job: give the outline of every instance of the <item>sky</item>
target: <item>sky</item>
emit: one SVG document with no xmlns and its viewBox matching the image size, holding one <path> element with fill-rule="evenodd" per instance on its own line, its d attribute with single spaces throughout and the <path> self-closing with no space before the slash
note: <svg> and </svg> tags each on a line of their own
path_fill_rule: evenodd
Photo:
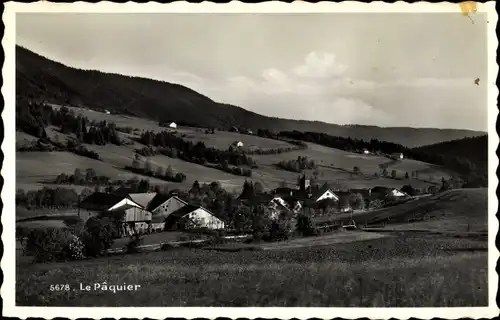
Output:
<svg viewBox="0 0 500 320">
<path fill-rule="evenodd" d="M 316 120 L 339 124 L 451 128 L 487 131 L 487 51 L 486 16 L 474 15 L 474 22 L 459 13 L 386 13 L 224 14 L 184 14 L 174 13 L 140 14 L 18 13 L 16 17 L 16 43 L 48 58 L 73 67 L 144 77 L 182 84 L 218 101 L 233 104 L 264 115 L 295 119 Z M 479 77 L 479 86 L 474 82 Z"/>
</svg>

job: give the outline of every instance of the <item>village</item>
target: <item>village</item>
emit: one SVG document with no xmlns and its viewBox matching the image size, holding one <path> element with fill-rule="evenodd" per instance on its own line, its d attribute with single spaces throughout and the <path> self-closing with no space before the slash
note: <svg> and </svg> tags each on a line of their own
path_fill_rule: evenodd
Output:
<svg viewBox="0 0 500 320">
<path fill-rule="evenodd" d="M 84 222 L 91 217 L 102 215 L 113 215 L 121 212 L 123 217 L 118 235 L 122 237 L 131 236 L 136 232 L 140 234 L 145 234 L 178 230 L 201 229 L 224 231 L 234 231 L 228 221 L 223 218 L 228 215 L 218 215 L 199 205 L 189 203 L 189 199 L 182 199 L 177 193 L 163 194 L 154 192 L 136 193 L 129 188 L 123 187 L 113 192 L 96 192 L 81 201 L 78 207 L 78 215 Z M 354 189 L 346 191 L 333 190 L 327 186 L 313 187 L 306 175 L 301 175 L 295 188 L 279 187 L 268 192 L 257 193 L 253 192 L 249 193 L 247 188 L 250 183 L 245 182 L 242 193 L 237 199 L 251 207 L 264 206 L 270 220 L 277 221 L 282 217 L 287 217 L 295 220 L 299 214 L 310 214 L 310 208 L 323 208 L 322 220 L 333 223 L 340 217 L 346 217 L 345 213 L 350 213 L 350 220 L 345 224 L 339 224 L 338 227 L 349 229 L 356 228 L 356 224 L 353 214 L 379 208 L 386 203 L 412 198 L 407 193 L 396 188 L 377 187 L 365 189 Z M 187 194 L 192 194 L 194 190 L 190 190 Z M 378 206 L 373 205 L 378 202 Z"/>
<path fill-rule="evenodd" d="M 126 307 L 132 313 L 145 307 L 203 307 L 219 308 L 304 307 L 306 318 L 315 307 L 367 308 L 442 307 L 485 307 L 491 299 L 491 209 L 492 186 L 491 155 L 492 137 L 488 134 L 485 56 L 477 52 L 487 47 L 480 17 L 472 27 L 468 18 L 431 14 L 413 19 L 401 13 L 382 14 L 268 14 L 263 13 L 199 14 L 82 14 L 15 13 L 15 46 L 4 52 L 15 65 L 15 90 L 6 90 L 8 107 L 14 109 L 4 131 L 16 145 L 4 145 L 4 261 L 14 265 L 4 278 L 15 291 L 9 299 L 18 307 Z M 425 36 L 425 46 L 405 41 Z M 463 37 L 474 40 L 475 45 L 463 46 Z"/>
</svg>

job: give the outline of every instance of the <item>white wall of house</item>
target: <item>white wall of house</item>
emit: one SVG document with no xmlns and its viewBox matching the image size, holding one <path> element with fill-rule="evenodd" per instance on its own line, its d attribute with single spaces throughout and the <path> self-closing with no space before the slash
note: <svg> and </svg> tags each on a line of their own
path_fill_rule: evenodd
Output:
<svg viewBox="0 0 500 320">
<path fill-rule="evenodd" d="M 151 223 L 151 230 L 157 231 L 161 231 L 164 230 L 165 226 L 165 223 L 163 222 L 159 222 L 161 223 Z"/>
<path fill-rule="evenodd" d="M 137 221 L 151 221 L 152 217 L 152 213 L 145 210 L 141 208 L 133 207 L 132 208 L 126 209 L 125 212 L 125 217 L 124 221 L 126 222 Z"/>
<path fill-rule="evenodd" d="M 167 217 L 173 212 L 187 205 L 187 203 L 181 199 L 175 196 L 170 198 L 162 204 L 153 210 L 152 212 L 154 216 L 162 216 Z"/>
<path fill-rule="evenodd" d="M 271 203 L 276 202 L 285 207 L 288 207 L 286 202 L 280 197 L 275 197 L 275 199 L 274 197 L 272 201 L 271 199 Z"/>
<path fill-rule="evenodd" d="M 214 216 L 209 212 L 203 208 L 199 208 L 188 214 L 189 219 L 196 222 L 196 224 L 201 225 L 199 226 L 215 230 L 219 229 L 223 229 L 225 225 L 223 221 L 219 219 Z"/>
<path fill-rule="evenodd" d="M 301 205 L 300 201 L 297 201 L 293 209 L 293 212 L 296 213 L 300 212 L 301 209 L 302 211 L 302 203 Z"/>
<path fill-rule="evenodd" d="M 139 208 L 142 207 L 131 200 L 127 198 L 124 198 L 119 202 L 108 209 L 108 211 L 114 210 L 121 207 L 125 205 L 131 205 Z"/>
<path fill-rule="evenodd" d="M 175 128 L 173 129 L 177 128 L 177 124 L 173 122 L 171 123 L 170 123 L 169 127 L 171 128 Z"/>
<path fill-rule="evenodd" d="M 392 191 L 391 189 L 390 196 L 395 197 L 402 197 L 406 196 L 406 194 L 397 189 L 393 189 Z"/>
<path fill-rule="evenodd" d="M 135 224 L 135 228 L 138 233 L 144 233 L 148 231 L 149 227 L 149 223 L 147 222 L 136 222 Z M 132 235 L 134 234 L 133 230 L 129 224 L 127 223 L 123 223 L 122 226 L 122 234 L 125 235 Z"/>
<path fill-rule="evenodd" d="M 334 194 L 334 193 L 329 190 L 326 190 L 321 196 L 316 199 L 316 202 L 318 202 L 325 199 L 332 199 L 336 201 L 340 200 L 339 199 L 338 196 Z"/>
</svg>

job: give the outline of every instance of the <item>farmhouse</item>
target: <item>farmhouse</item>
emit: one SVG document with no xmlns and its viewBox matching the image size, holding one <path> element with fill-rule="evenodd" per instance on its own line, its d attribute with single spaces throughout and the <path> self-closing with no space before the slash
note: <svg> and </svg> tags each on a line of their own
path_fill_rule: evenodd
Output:
<svg viewBox="0 0 500 320">
<path fill-rule="evenodd" d="M 225 223 L 220 219 L 216 217 L 213 213 L 206 209 L 200 206 L 196 206 L 188 204 L 177 210 L 171 213 L 164 221 L 164 226 L 165 230 L 187 229 L 198 228 L 206 228 L 214 230 L 224 229 Z"/>
<path fill-rule="evenodd" d="M 176 196 L 169 196 L 158 194 L 148 205 L 148 210 L 153 213 L 153 217 L 162 217 L 160 219 L 166 219 L 169 215 L 187 205 L 188 203 Z"/>
<path fill-rule="evenodd" d="M 394 153 L 390 155 L 389 158 L 396 160 L 403 160 L 404 156 L 403 153 Z"/>
<path fill-rule="evenodd" d="M 386 194 L 386 198 L 390 200 L 394 200 L 399 199 L 410 197 L 408 194 L 398 189 L 394 188 L 393 188 Z"/>
<path fill-rule="evenodd" d="M 239 141 L 235 141 L 230 145 L 240 148 L 244 146 L 243 142 Z"/>
<path fill-rule="evenodd" d="M 190 227 L 194 226 L 213 229 L 220 229 L 224 228 L 224 222 L 208 210 L 202 207 L 193 206 L 176 196 L 170 196 L 154 193 L 127 193 L 128 188 L 122 188 L 113 193 L 101 193 L 97 192 L 89 196 L 81 203 L 79 208 L 80 216 L 86 219 L 104 212 L 111 214 L 123 214 L 124 218 L 122 228 L 123 233 L 131 233 L 134 226 L 137 231 L 143 232 L 163 230 L 179 226 Z"/>
<path fill-rule="evenodd" d="M 337 202 L 339 199 L 339 197 L 328 188 L 323 188 L 319 190 L 314 194 L 312 195 L 311 199 L 317 202 L 328 199 L 332 199 L 332 200 Z"/>
<path fill-rule="evenodd" d="M 171 122 L 169 125 L 169 127 L 173 129 L 177 129 L 177 124 L 175 122 Z"/>
<path fill-rule="evenodd" d="M 367 155 L 370 154 L 370 151 L 365 148 L 364 150 L 363 148 L 363 154 Z"/>
</svg>

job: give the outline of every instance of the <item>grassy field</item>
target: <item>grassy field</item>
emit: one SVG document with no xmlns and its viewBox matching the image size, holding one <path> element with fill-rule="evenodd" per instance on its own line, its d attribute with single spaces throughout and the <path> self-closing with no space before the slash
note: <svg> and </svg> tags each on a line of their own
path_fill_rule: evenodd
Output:
<svg viewBox="0 0 500 320">
<path fill-rule="evenodd" d="M 259 168 L 254 169 L 251 180 L 260 182 L 267 189 L 274 188 L 283 183 L 290 185 L 296 185 L 298 173 L 285 171 L 274 167 L 279 161 L 295 159 L 299 156 L 306 156 L 319 164 L 319 182 L 340 182 L 347 187 L 358 188 L 378 186 L 399 187 L 409 183 L 418 188 L 427 187 L 429 183 L 419 180 L 400 180 L 374 177 L 374 173 L 379 171 L 379 164 L 391 162 L 385 157 L 362 155 L 325 147 L 310 143 L 308 149 L 273 155 L 255 155 L 251 156 L 259 163 Z M 53 179 L 62 172 L 71 173 L 77 168 L 84 169 L 92 167 L 100 174 L 108 176 L 112 179 L 128 179 L 136 175 L 122 169 L 131 164 L 136 149 L 143 147 L 138 142 L 131 145 L 117 146 L 109 144 L 105 146 L 86 145 L 87 148 L 98 153 L 103 161 L 97 161 L 65 152 L 16 152 L 17 187 L 30 190 L 42 187 L 41 180 Z M 149 177 L 150 183 L 176 187 L 187 188 L 196 180 L 203 182 L 220 181 L 223 187 L 229 190 L 239 191 L 246 177 L 237 176 L 214 169 L 162 156 L 155 156 L 150 159 L 154 164 L 166 167 L 171 165 L 175 171 L 185 173 L 188 177 L 182 184 L 170 183 Z M 214 134 L 206 134 L 200 129 L 179 126 L 178 132 L 185 134 L 185 138 L 195 141 L 202 141 L 207 145 L 225 150 L 233 141 L 241 141 L 248 147 L 252 146 L 263 149 L 287 147 L 292 146 L 285 142 L 249 135 L 218 131 Z M 77 114 L 82 114 L 91 120 L 115 122 L 118 127 L 131 127 L 139 130 L 136 135 L 145 130 L 161 131 L 166 130 L 153 121 L 122 115 L 111 115 L 95 111 L 77 108 L 70 108 Z M 437 182 L 441 177 L 448 178 L 450 173 L 440 167 L 421 162 L 406 159 L 388 168 L 397 170 L 398 177 L 404 177 L 405 172 L 420 170 L 425 178 L 435 177 Z M 35 138 L 18 131 L 16 139 L 24 143 Z M 61 142 L 66 137 L 50 127 L 47 132 L 53 139 L 56 135 Z M 364 175 L 351 175 L 354 166 L 359 167 Z M 312 174 L 311 169 L 305 173 Z"/>
<path fill-rule="evenodd" d="M 406 307 L 483 306 L 487 304 L 487 246 L 486 242 L 431 236 L 419 236 L 403 235 L 396 237 L 392 236 L 363 241 L 333 244 L 311 248 L 294 248 L 287 250 L 224 252 L 190 249 L 117 256 L 69 263 L 35 264 L 18 264 L 16 279 L 16 305 L 83 306 L 309 306 Z M 110 285 L 123 283 L 142 286 L 136 292 L 132 291 L 115 293 L 98 291 L 83 292 L 79 290 L 80 283 L 92 285 L 103 281 Z M 48 291 L 49 284 L 69 284 L 73 290 L 58 292 Z"/>
<path fill-rule="evenodd" d="M 393 230 L 423 230 L 439 232 L 448 232 L 460 234 L 471 232 L 487 232 L 488 228 L 487 193 L 487 188 L 479 188 L 477 189 L 463 189 L 453 190 L 430 196 L 426 196 L 393 206 L 372 211 L 360 212 L 353 215 L 354 220 L 360 225 L 369 224 L 377 224 L 386 223 L 387 228 Z M 350 214 L 343 214 L 332 217 L 322 217 L 317 221 L 324 220 L 339 220 L 346 221 L 350 219 Z M 407 221 L 410 220 L 416 220 L 426 217 L 426 219 L 421 221 Z"/>
</svg>

